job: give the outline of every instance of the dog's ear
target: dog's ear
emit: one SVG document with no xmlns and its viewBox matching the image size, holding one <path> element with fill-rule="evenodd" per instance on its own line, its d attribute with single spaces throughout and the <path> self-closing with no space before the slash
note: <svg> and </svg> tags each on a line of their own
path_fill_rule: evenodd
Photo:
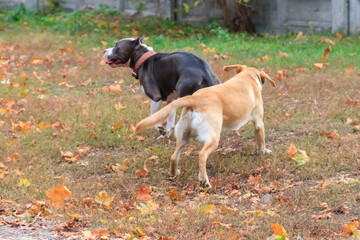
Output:
<svg viewBox="0 0 360 240">
<path fill-rule="evenodd" d="M 135 44 L 136 45 L 140 45 L 143 41 L 144 37 L 138 37 L 138 38 L 134 40 Z"/>
<path fill-rule="evenodd" d="M 246 68 L 248 67 L 245 65 L 228 65 L 230 66 L 225 66 L 223 70 L 227 72 L 228 71 L 232 70 L 232 69 L 236 68 L 237 73 L 239 73 L 245 69 Z"/>
<path fill-rule="evenodd" d="M 260 71 L 260 77 L 263 85 L 265 83 L 265 79 L 267 79 L 273 86 L 274 88 L 276 85 L 276 84 L 264 71 Z"/>
</svg>

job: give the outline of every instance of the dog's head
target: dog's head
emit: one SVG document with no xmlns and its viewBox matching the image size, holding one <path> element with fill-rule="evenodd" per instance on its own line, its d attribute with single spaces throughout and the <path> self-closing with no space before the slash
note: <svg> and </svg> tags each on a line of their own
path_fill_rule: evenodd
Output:
<svg viewBox="0 0 360 240">
<path fill-rule="evenodd" d="M 104 59 L 109 66 L 113 68 L 123 66 L 127 66 L 127 64 L 130 59 L 134 54 L 135 51 L 139 48 L 145 48 L 150 51 L 154 50 L 150 47 L 149 47 L 142 43 L 143 38 L 126 38 L 117 42 L 113 48 L 109 48 L 104 50 L 104 54 L 103 55 Z"/>
<path fill-rule="evenodd" d="M 237 73 L 239 73 L 246 70 L 250 70 L 256 73 L 260 78 L 262 84 L 264 84 L 266 78 L 275 88 L 276 84 L 264 71 L 261 71 L 255 68 L 246 66 L 247 65 L 230 65 L 225 67 L 224 66 L 224 71 L 229 71 L 233 69 L 236 69 Z"/>
</svg>

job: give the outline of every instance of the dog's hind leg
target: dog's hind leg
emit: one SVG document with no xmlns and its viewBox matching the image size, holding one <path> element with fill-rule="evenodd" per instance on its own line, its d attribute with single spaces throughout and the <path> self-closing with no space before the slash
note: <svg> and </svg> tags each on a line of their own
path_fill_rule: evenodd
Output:
<svg viewBox="0 0 360 240">
<path fill-rule="evenodd" d="M 254 116 L 254 122 L 253 120 L 255 127 L 254 132 L 256 141 L 257 143 L 258 151 L 263 154 L 265 153 L 269 153 L 273 152 L 269 149 L 266 149 L 265 146 L 265 132 L 263 120 L 262 121 L 263 115 L 261 110 L 260 113 L 255 113 Z"/>
<path fill-rule="evenodd" d="M 176 149 L 171 157 L 170 168 L 170 173 L 173 177 L 180 174 L 180 169 L 179 171 L 178 165 L 183 147 L 187 144 L 190 138 L 191 132 L 190 124 L 191 118 L 187 115 L 188 113 L 188 109 L 184 109 L 181 115 L 180 119 L 175 128 L 176 145 Z"/>
<path fill-rule="evenodd" d="M 222 125 L 222 116 L 217 114 L 210 114 L 206 115 L 198 114 L 198 119 L 192 122 L 192 127 L 197 129 L 197 138 L 201 141 L 205 143 L 202 149 L 199 153 L 199 179 L 201 187 L 207 187 L 211 188 L 211 184 L 210 184 L 206 170 L 206 166 L 207 160 L 210 154 L 216 150 L 218 146 Z M 217 113 L 222 113 L 218 109 Z"/>
<path fill-rule="evenodd" d="M 169 138 L 175 125 L 176 111 L 173 111 L 169 117 L 167 119 L 166 131 L 166 135 L 165 136 Z"/>
</svg>

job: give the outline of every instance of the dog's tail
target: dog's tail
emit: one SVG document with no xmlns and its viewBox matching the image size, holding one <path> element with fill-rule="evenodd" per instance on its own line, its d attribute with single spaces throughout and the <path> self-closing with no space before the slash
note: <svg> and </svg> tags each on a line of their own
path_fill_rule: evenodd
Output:
<svg viewBox="0 0 360 240">
<path fill-rule="evenodd" d="M 144 119 L 136 125 L 135 129 L 135 133 L 140 133 L 143 129 L 150 128 L 165 121 L 171 113 L 179 108 L 188 107 L 193 107 L 196 102 L 196 97 L 194 96 L 186 96 L 184 97 L 176 100 L 166 106 L 165 107 L 154 114 Z"/>
<path fill-rule="evenodd" d="M 216 85 L 220 83 L 220 81 L 216 74 L 215 74 L 210 66 L 207 62 L 203 60 L 203 61 L 205 68 L 205 75 L 203 76 L 209 87 L 210 86 Z"/>
</svg>

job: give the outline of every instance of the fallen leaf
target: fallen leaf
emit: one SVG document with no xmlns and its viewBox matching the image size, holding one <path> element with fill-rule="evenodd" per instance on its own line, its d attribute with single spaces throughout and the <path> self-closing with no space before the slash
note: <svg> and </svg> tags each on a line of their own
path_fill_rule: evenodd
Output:
<svg viewBox="0 0 360 240">
<path fill-rule="evenodd" d="M 50 204 L 55 207 L 60 208 L 65 207 L 65 201 L 71 198 L 72 194 L 65 186 L 56 186 L 54 190 L 50 190 L 50 189 L 46 191 L 46 194 L 49 199 L 51 199 Z"/>
<path fill-rule="evenodd" d="M 114 198 L 115 197 L 110 197 L 107 193 L 106 191 L 103 191 L 99 192 L 99 193 L 95 195 L 95 202 L 96 202 L 100 204 L 106 206 L 104 207 L 109 207 Z"/>
<path fill-rule="evenodd" d="M 348 99 L 344 102 L 347 104 L 356 104 L 354 105 L 360 104 L 360 100 L 350 99 Z"/>
<path fill-rule="evenodd" d="M 335 36 L 336 38 L 340 38 L 340 40 L 343 36 L 344 35 L 338 32 L 334 34 L 336 35 Z"/>
<path fill-rule="evenodd" d="M 199 210 L 203 213 L 206 214 L 212 212 L 214 209 L 215 211 L 216 206 L 211 204 L 208 204 L 201 206 Z"/>
<path fill-rule="evenodd" d="M 278 52 L 278 56 L 283 57 L 288 57 L 289 55 L 285 52 L 283 52 L 279 50 Z"/>
<path fill-rule="evenodd" d="M 19 178 L 19 181 L 18 186 L 21 187 L 26 187 L 26 188 L 30 186 L 30 184 L 28 180 L 29 179 L 23 178 Z"/>
<path fill-rule="evenodd" d="M 276 224 L 271 223 L 271 227 L 274 233 L 274 234 L 282 236 L 287 237 L 287 234 L 284 228 L 278 223 L 274 223 Z"/>
<path fill-rule="evenodd" d="M 261 210 L 254 210 L 252 211 L 248 211 L 245 213 L 250 214 L 252 214 L 256 216 L 256 217 L 260 217 L 264 215 L 266 213 Z"/>
<path fill-rule="evenodd" d="M 261 179 L 261 174 L 260 174 L 255 177 L 252 175 L 250 175 L 248 180 L 248 184 L 252 185 L 256 185 L 260 183 Z"/>
<path fill-rule="evenodd" d="M 292 141 L 289 146 L 287 151 L 287 155 L 289 158 L 293 158 L 297 152 L 298 151 L 296 147 Z"/>
<path fill-rule="evenodd" d="M 138 200 L 143 201 L 141 202 L 146 202 L 152 200 L 152 198 L 149 194 L 151 191 L 151 186 L 144 186 L 146 187 L 142 187 L 138 189 L 138 193 L 135 194 L 135 198 Z"/>
<path fill-rule="evenodd" d="M 107 46 L 108 44 L 108 42 L 104 41 L 100 41 L 100 42 L 103 46 Z"/>
<path fill-rule="evenodd" d="M 327 38 L 321 38 L 320 41 L 321 42 L 327 43 L 334 46 L 335 44 L 331 39 Z"/>
<path fill-rule="evenodd" d="M 300 30 L 296 36 L 295 40 L 300 40 L 303 36 L 303 32 L 301 31 Z"/>
<path fill-rule="evenodd" d="M 359 121 L 356 117 L 355 119 L 348 118 L 347 117 L 346 124 L 355 125 L 357 125 Z"/>
<path fill-rule="evenodd" d="M 13 154 L 10 154 L 5 161 L 8 162 L 15 162 L 19 157 L 20 159 L 21 155 L 17 153 Z"/>
<path fill-rule="evenodd" d="M 159 204 L 155 202 L 151 201 L 149 201 L 145 204 L 142 204 L 141 202 L 140 206 L 136 206 L 137 209 L 141 211 L 141 213 L 145 215 L 149 215 L 153 213 L 153 212 L 159 208 Z"/>
<path fill-rule="evenodd" d="M 323 68 L 324 64 L 322 63 L 314 63 L 315 69 L 317 70 L 321 70 Z"/>
<path fill-rule="evenodd" d="M 140 169 L 138 169 L 137 171 L 136 169 L 136 173 L 139 177 L 143 178 L 148 177 L 148 172 L 144 171 Z"/>
<path fill-rule="evenodd" d="M 125 107 L 119 102 L 115 104 L 115 108 L 119 111 L 121 111 L 125 109 L 127 107 Z"/>
<path fill-rule="evenodd" d="M 320 58 L 320 61 L 325 61 L 328 57 L 330 53 L 330 49 L 328 48 L 327 47 L 323 54 L 322 58 Z"/>
<path fill-rule="evenodd" d="M 354 222 L 350 222 L 349 224 L 344 224 L 344 231 L 349 234 L 350 234 L 357 230 L 359 226 L 359 222 L 357 221 L 352 221 Z"/>
<path fill-rule="evenodd" d="M 299 165 L 303 165 L 309 161 L 311 159 L 307 156 L 306 152 L 299 149 L 298 151 L 292 159 L 294 161 Z"/>
<path fill-rule="evenodd" d="M 341 138 L 339 134 L 338 134 L 336 130 L 334 130 L 330 132 L 324 132 L 320 133 L 320 136 L 325 136 L 329 139 L 332 139 L 341 140 Z"/>
<path fill-rule="evenodd" d="M 289 70 L 285 69 L 281 69 L 283 70 L 277 70 L 277 75 L 278 73 L 277 80 L 281 81 L 284 77 L 288 77 L 289 73 Z"/>
<path fill-rule="evenodd" d="M 169 197 L 177 199 L 181 199 L 186 197 L 186 195 L 185 194 L 179 195 L 176 194 L 176 189 L 175 188 L 169 193 Z"/>
<path fill-rule="evenodd" d="M 345 69 L 346 73 L 350 73 L 354 71 L 355 68 L 353 67 L 349 67 Z"/>
</svg>

